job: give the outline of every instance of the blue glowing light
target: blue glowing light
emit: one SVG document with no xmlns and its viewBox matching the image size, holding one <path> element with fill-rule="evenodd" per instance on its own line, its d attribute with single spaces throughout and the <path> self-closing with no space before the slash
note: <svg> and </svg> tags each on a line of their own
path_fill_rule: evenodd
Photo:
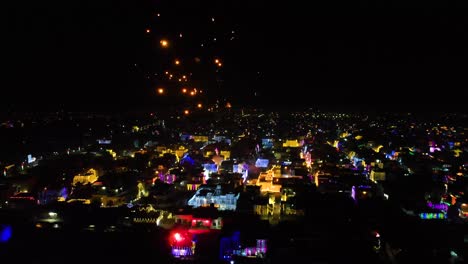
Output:
<svg viewBox="0 0 468 264">
<path fill-rule="evenodd" d="M 11 227 L 12 226 L 6 225 L 1 225 L 0 228 L 0 243 L 5 243 L 9 241 L 11 239 L 13 231 Z"/>
</svg>

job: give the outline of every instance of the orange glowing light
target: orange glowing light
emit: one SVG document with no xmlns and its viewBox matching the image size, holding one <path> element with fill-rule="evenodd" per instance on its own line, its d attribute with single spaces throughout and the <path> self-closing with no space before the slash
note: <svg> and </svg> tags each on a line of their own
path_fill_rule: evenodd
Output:
<svg viewBox="0 0 468 264">
<path fill-rule="evenodd" d="M 187 93 L 187 89 L 185 88 L 183 88 L 182 91 L 182 93 Z"/>
<path fill-rule="evenodd" d="M 200 103 L 198 103 L 197 106 L 198 108 L 202 108 L 202 104 Z"/>
<path fill-rule="evenodd" d="M 189 110 L 184 110 L 184 114 L 187 115 L 190 113 Z"/>
<path fill-rule="evenodd" d="M 226 107 L 227 108 L 231 108 L 232 107 L 231 103 L 227 102 Z"/>
<path fill-rule="evenodd" d="M 166 40 L 164 39 L 160 41 L 160 45 L 164 48 L 168 47 L 169 46 L 169 42 Z"/>
<path fill-rule="evenodd" d="M 158 88 L 157 90 L 158 94 L 164 94 L 164 89 L 162 88 Z"/>
<path fill-rule="evenodd" d="M 194 96 L 195 94 L 194 90 L 193 92 L 192 90 L 190 93 L 191 96 Z"/>
<path fill-rule="evenodd" d="M 220 63 L 219 59 L 215 59 L 215 63 L 218 64 Z"/>
<path fill-rule="evenodd" d="M 218 67 L 222 67 L 222 63 L 218 63 Z"/>
<path fill-rule="evenodd" d="M 150 33 L 152 31 L 150 29 L 146 29 L 146 33 Z"/>
<path fill-rule="evenodd" d="M 176 65 L 180 65 L 180 61 L 177 59 L 176 58 L 175 63 Z"/>
</svg>

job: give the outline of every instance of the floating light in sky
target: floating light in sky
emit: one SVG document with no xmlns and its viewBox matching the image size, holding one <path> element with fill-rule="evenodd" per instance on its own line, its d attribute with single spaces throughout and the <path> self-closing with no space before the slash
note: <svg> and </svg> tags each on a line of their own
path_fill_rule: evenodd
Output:
<svg viewBox="0 0 468 264">
<path fill-rule="evenodd" d="M 165 48 L 169 46 L 169 42 L 167 40 L 163 39 L 160 41 L 161 48 L 162 47 L 164 47 Z"/>
<path fill-rule="evenodd" d="M 160 13 L 157 13 L 157 17 L 160 17 Z"/>
<path fill-rule="evenodd" d="M 146 33 L 150 33 L 152 31 L 150 29 L 146 29 Z"/>
<path fill-rule="evenodd" d="M 213 17 L 211 18 L 212 22 L 215 22 L 215 18 Z"/>
<path fill-rule="evenodd" d="M 181 34 L 180 32 L 179 37 L 182 38 L 183 36 L 182 32 Z"/>
<path fill-rule="evenodd" d="M 164 89 L 162 88 L 158 88 L 157 90 L 158 94 L 164 94 Z"/>
</svg>

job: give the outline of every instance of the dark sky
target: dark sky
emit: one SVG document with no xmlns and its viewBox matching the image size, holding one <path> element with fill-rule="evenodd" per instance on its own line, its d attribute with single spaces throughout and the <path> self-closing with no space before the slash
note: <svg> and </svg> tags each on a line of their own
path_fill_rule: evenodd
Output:
<svg viewBox="0 0 468 264">
<path fill-rule="evenodd" d="M 237 104 L 278 105 L 373 107 L 398 110 L 403 108 L 439 111 L 463 110 L 467 95 L 467 10 L 450 0 L 443 6 L 427 1 L 326 1 L 319 3 L 304 1 L 258 1 L 236 0 L 216 1 L 210 0 L 174 1 L 87 0 L 81 1 L 10 1 L 4 10 L 3 55 L 2 101 L 4 106 L 38 109 L 107 107 L 123 109 L 139 106 L 156 106 L 162 104 L 154 89 L 160 86 L 173 87 L 163 79 L 163 71 L 170 69 L 174 58 L 182 59 L 185 72 L 193 72 L 192 84 L 205 89 L 205 101 L 220 97 L 227 98 Z M 223 59 L 223 68 L 217 73 L 210 63 L 214 57 Z M 171 49 L 161 49 L 158 44 L 162 36 L 171 41 Z M 192 63 L 195 57 L 200 58 L 200 64 Z M 165 104 L 175 98 L 165 98 Z M 144 33 L 147 28 L 152 31 L 148 34 Z"/>
</svg>

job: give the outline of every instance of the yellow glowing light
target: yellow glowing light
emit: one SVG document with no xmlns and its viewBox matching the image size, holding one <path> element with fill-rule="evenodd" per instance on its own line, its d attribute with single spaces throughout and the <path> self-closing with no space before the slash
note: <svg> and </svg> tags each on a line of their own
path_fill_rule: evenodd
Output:
<svg viewBox="0 0 468 264">
<path fill-rule="evenodd" d="M 189 110 L 184 110 L 184 114 L 187 115 L 190 113 Z"/>
<path fill-rule="evenodd" d="M 169 46 L 169 42 L 166 40 L 164 39 L 160 41 L 160 45 L 165 48 Z"/>
<path fill-rule="evenodd" d="M 180 65 L 180 61 L 177 59 L 176 58 L 175 63 L 176 65 Z"/>
<path fill-rule="evenodd" d="M 198 103 L 197 106 L 198 108 L 202 108 L 202 104 L 200 103 Z"/>
<path fill-rule="evenodd" d="M 158 94 L 164 94 L 164 89 L 162 88 L 158 88 L 157 90 Z"/>
</svg>

